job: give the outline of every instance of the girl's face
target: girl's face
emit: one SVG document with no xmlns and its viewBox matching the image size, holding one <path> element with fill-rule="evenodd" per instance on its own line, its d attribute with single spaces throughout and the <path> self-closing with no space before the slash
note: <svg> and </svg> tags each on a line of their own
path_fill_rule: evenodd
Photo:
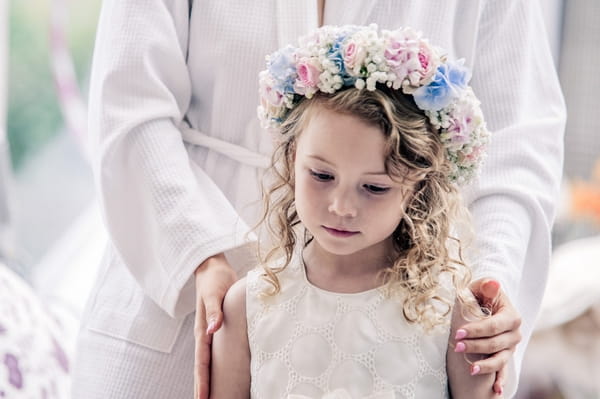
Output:
<svg viewBox="0 0 600 399">
<path fill-rule="evenodd" d="M 391 178 L 385 171 L 385 137 L 379 128 L 368 124 L 353 116 L 341 114 L 323 108 L 313 114 L 298 138 L 295 161 L 295 203 L 300 220 L 312 234 L 317 245 L 332 255 L 358 255 L 379 258 L 386 256 L 391 246 L 392 234 L 401 220 L 411 187 Z"/>
</svg>

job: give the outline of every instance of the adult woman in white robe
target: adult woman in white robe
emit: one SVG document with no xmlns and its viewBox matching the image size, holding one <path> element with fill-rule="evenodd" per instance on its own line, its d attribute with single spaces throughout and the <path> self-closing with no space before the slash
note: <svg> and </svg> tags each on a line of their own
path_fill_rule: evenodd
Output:
<svg viewBox="0 0 600 399">
<path fill-rule="evenodd" d="M 90 133 L 96 141 L 95 173 L 105 220 L 111 241 L 83 321 L 74 376 L 74 397 L 97 398 L 192 398 L 194 386 L 194 311 L 198 300 L 202 333 L 207 319 L 214 319 L 212 307 L 205 316 L 203 300 L 209 298 L 217 306 L 231 276 L 220 254 L 224 253 L 237 272 L 252 264 L 253 245 L 245 235 L 257 219 L 261 157 L 252 153 L 269 154 L 270 138 L 256 124 L 257 73 L 264 65 L 264 56 L 319 25 L 319 2 L 259 0 L 250 3 L 233 1 L 105 0 L 100 17 L 91 81 L 90 104 Z M 550 249 L 550 232 L 562 165 L 562 134 L 566 114 L 536 1 L 459 0 L 438 2 L 379 0 L 355 2 L 327 0 L 321 13 L 324 24 L 366 24 L 376 22 L 382 29 L 409 26 L 421 30 L 426 38 L 448 50 L 453 59 L 463 58 L 474 73 L 471 83 L 480 98 L 493 139 L 481 178 L 464 191 L 478 231 L 475 245 L 479 250 L 474 266 L 474 278 L 495 278 L 522 316 L 523 343 L 517 346 L 510 374 L 514 385 L 520 360 L 542 297 Z M 491 352 L 514 345 L 518 320 L 512 312 L 496 323 L 501 334 L 484 349 L 467 340 L 467 350 Z M 222 276 L 200 276 L 197 300 L 194 271 Z M 224 282 L 216 289 L 212 281 Z"/>
</svg>

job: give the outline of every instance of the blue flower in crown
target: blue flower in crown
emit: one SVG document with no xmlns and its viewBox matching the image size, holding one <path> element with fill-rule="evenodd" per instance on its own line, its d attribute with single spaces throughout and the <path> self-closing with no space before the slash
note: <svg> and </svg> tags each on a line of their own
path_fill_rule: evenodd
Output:
<svg viewBox="0 0 600 399">
<path fill-rule="evenodd" d="M 273 88 L 282 93 L 293 93 L 294 91 L 293 85 L 297 75 L 296 68 L 296 63 L 294 57 L 295 49 L 291 46 L 287 46 L 270 55 L 268 63 L 268 71 L 278 84 Z"/>
<path fill-rule="evenodd" d="M 438 111 L 448 106 L 455 99 L 460 97 L 470 78 L 470 71 L 464 66 L 462 60 L 458 62 L 448 62 L 439 66 L 433 79 L 428 85 L 420 87 L 414 91 L 413 95 L 415 102 L 419 108 L 425 111 Z"/>
<path fill-rule="evenodd" d="M 329 50 L 327 54 L 327 58 L 331 61 L 337 70 L 336 74 L 337 73 L 341 78 L 344 86 L 351 86 L 355 84 L 356 78 L 349 75 L 344 61 L 343 50 L 343 44 L 346 37 L 345 35 L 338 37 Z"/>
</svg>

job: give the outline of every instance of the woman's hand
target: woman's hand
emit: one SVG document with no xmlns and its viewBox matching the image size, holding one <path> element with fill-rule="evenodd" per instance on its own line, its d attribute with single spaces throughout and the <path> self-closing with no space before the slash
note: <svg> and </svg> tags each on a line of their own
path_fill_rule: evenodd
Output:
<svg viewBox="0 0 600 399">
<path fill-rule="evenodd" d="M 212 334 L 220 328 L 223 320 L 222 305 L 226 292 L 238 278 L 223 254 L 218 254 L 207 259 L 195 270 L 196 298 L 196 311 L 194 331 L 195 341 L 195 365 L 194 369 L 195 389 L 194 399 L 207 399 L 210 391 L 210 367 Z"/>
<path fill-rule="evenodd" d="M 493 389 L 497 394 L 502 394 L 508 368 L 508 363 L 517 345 L 521 340 L 520 328 L 521 322 L 521 317 L 510 301 L 505 293 L 501 290 L 498 282 L 490 279 L 481 279 L 474 282 L 469 286 L 481 307 L 486 308 L 491 312 L 491 317 L 481 320 L 471 322 L 464 325 L 457 330 L 455 337 L 455 351 L 470 354 L 484 354 L 489 356 L 474 362 L 471 366 L 471 374 L 496 373 Z"/>
</svg>

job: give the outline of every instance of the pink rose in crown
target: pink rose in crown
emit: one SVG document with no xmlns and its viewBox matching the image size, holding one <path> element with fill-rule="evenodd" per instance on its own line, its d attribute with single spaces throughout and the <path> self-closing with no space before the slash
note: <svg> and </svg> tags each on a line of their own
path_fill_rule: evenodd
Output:
<svg viewBox="0 0 600 399">
<path fill-rule="evenodd" d="M 450 122 L 447 132 L 451 138 L 451 143 L 455 146 L 461 147 L 469 141 L 469 137 L 470 131 L 469 126 L 469 122 L 467 118 L 453 118 Z"/>
<path fill-rule="evenodd" d="M 434 53 L 432 48 L 424 42 L 421 42 L 418 54 L 418 58 L 420 67 L 417 71 L 418 73 L 418 81 L 411 81 L 411 85 L 416 86 L 426 85 L 428 82 L 434 75 L 439 65 L 439 57 Z"/>
<path fill-rule="evenodd" d="M 316 87 L 319 81 L 320 70 L 311 62 L 309 60 L 305 61 L 302 61 L 298 64 L 297 69 L 298 78 L 302 86 L 306 88 L 311 88 Z"/>
<path fill-rule="evenodd" d="M 391 70 L 396 76 L 394 83 L 394 87 L 398 88 L 402 85 L 404 92 L 410 94 L 417 88 L 428 84 L 434 75 L 441 61 L 439 56 L 435 50 L 425 40 L 421 39 L 419 34 L 413 31 L 405 30 L 400 31 L 391 32 L 387 38 L 386 49 L 384 53 L 385 59 Z"/>
<path fill-rule="evenodd" d="M 471 143 L 471 136 L 475 127 L 472 123 L 472 119 L 470 115 L 459 114 L 461 113 L 457 111 L 455 117 L 448 120 L 448 124 L 441 136 L 444 144 L 450 151 L 459 151 L 470 152 L 469 144 Z"/>
<path fill-rule="evenodd" d="M 484 150 L 484 146 L 482 144 L 481 146 L 477 146 L 472 148 L 471 152 L 465 157 L 470 161 L 475 162 L 479 159 L 482 154 Z"/>
<path fill-rule="evenodd" d="M 281 107 L 283 104 L 283 94 L 273 87 L 275 83 L 272 77 L 271 77 L 266 74 L 261 73 L 260 76 L 259 86 L 258 90 L 260 94 L 261 102 L 263 107 L 267 108 L 272 106 L 277 107 Z"/>
<path fill-rule="evenodd" d="M 346 45 L 343 52 L 343 57 L 345 66 L 347 71 L 353 70 L 357 67 L 361 68 L 360 67 L 363 63 L 367 55 L 364 46 L 358 46 L 355 41 L 351 40 Z"/>
<path fill-rule="evenodd" d="M 265 89 L 267 90 L 267 98 L 269 98 L 269 101 L 272 106 L 279 107 L 283 104 L 283 94 L 276 90 L 269 87 L 269 88 Z"/>
<path fill-rule="evenodd" d="M 294 91 L 298 94 L 303 95 L 309 98 L 318 90 L 317 84 L 318 85 L 320 78 L 321 71 L 313 61 L 309 59 L 299 61 L 297 68 L 297 78 L 294 83 Z"/>
<path fill-rule="evenodd" d="M 384 53 L 384 56 L 391 70 L 396 76 L 398 81 L 402 81 L 409 75 L 409 60 L 416 56 L 414 49 L 410 48 L 405 41 L 396 40 L 395 38 L 391 38 Z"/>
</svg>

